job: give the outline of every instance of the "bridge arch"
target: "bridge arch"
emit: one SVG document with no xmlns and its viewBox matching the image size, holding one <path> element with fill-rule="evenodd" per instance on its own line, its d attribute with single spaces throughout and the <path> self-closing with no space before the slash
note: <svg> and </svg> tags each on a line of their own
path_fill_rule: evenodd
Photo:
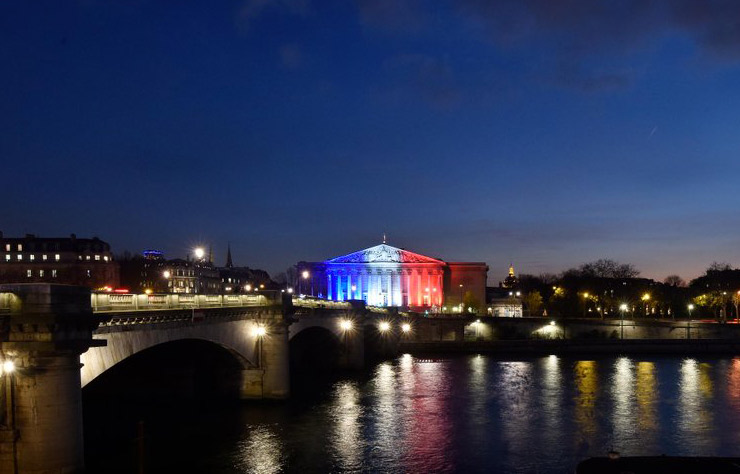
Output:
<svg viewBox="0 0 740 474">
<path fill-rule="evenodd" d="M 255 320 L 234 320 L 230 321 L 222 321 L 217 324 L 209 324 L 166 326 L 152 324 L 147 327 L 135 328 L 147 330 L 132 330 L 131 326 L 100 328 L 93 337 L 107 341 L 105 346 L 91 348 L 81 355 L 81 386 L 84 387 L 105 372 L 123 361 L 145 350 L 176 341 L 189 340 L 198 340 L 214 343 L 230 353 L 240 362 L 244 369 L 256 366 L 258 345 L 254 330 L 261 322 Z"/>
</svg>

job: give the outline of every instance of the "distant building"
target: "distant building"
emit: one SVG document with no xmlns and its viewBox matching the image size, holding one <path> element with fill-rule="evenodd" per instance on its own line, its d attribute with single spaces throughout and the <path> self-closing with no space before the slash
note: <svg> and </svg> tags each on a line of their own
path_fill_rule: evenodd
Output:
<svg viewBox="0 0 740 474">
<path fill-rule="evenodd" d="M 515 274 L 514 267 L 512 263 L 509 268 L 507 277 L 499 283 L 499 287 L 487 287 L 486 293 L 487 314 L 496 317 L 523 317 L 523 306 L 520 292 L 517 288 L 519 287 L 519 281 Z"/>
<path fill-rule="evenodd" d="M 234 267 L 231 257 L 231 252 L 229 248 L 225 267 L 215 267 L 210 256 L 181 259 L 166 259 L 161 251 L 153 250 L 146 250 L 139 256 L 121 262 L 122 286 L 133 292 L 140 293 L 148 291 L 155 293 L 184 293 L 207 294 L 242 293 L 256 289 L 272 288 L 272 283 L 268 274 L 261 270 L 255 270 L 245 267 Z"/>
<path fill-rule="evenodd" d="M 515 274 L 514 268 L 513 264 L 510 264 L 508 274 L 506 278 L 501 282 L 499 284 L 500 287 L 508 289 L 514 289 L 519 286 L 519 281 Z"/>
<path fill-rule="evenodd" d="M 109 244 L 97 238 L 77 238 L 75 234 L 61 238 L 41 238 L 31 234 L 18 238 L 5 237 L 0 231 L 0 283 L 53 283 L 85 286 L 93 289 L 106 288 L 116 288 L 119 284 L 119 265 L 114 260 Z"/>
<path fill-rule="evenodd" d="M 362 300 L 370 305 L 409 308 L 422 311 L 438 312 L 483 311 L 488 266 L 483 262 L 447 262 L 387 245 L 384 240 L 382 244 L 342 256 L 319 262 L 298 262 L 296 292 L 337 301 Z"/>
</svg>

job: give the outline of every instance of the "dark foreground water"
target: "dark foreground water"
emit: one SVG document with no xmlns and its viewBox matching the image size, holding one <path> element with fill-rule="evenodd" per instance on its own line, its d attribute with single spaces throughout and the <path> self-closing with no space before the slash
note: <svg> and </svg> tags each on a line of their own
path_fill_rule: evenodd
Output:
<svg viewBox="0 0 740 474">
<path fill-rule="evenodd" d="M 146 472 L 276 473 L 281 472 L 571 472 L 579 460 L 615 449 L 626 455 L 740 455 L 740 358 L 622 357 L 599 358 L 539 357 L 511 360 L 486 356 L 462 356 L 422 359 L 407 355 L 375 366 L 365 374 L 345 377 L 317 388 L 297 387 L 292 400 L 284 403 L 149 405 L 145 407 L 86 405 L 86 443 L 88 466 L 93 472 L 137 472 L 137 420 L 144 420 Z"/>
</svg>

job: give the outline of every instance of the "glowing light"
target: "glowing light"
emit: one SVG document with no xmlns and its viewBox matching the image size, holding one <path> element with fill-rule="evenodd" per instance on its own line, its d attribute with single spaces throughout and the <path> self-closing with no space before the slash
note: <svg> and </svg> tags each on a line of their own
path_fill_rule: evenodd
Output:
<svg viewBox="0 0 740 474">
<path fill-rule="evenodd" d="M 244 290 L 248 292 L 252 290 L 252 286 L 248 284 L 246 286 L 245 284 Z"/>
<path fill-rule="evenodd" d="M 619 307 L 620 310 L 623 311 L 627 311 L 628 307 L 628 305 L 624 303 L 622 303 Z"/>
<path fill-rule="evenodd" d="M 171 276 L 171 272 L 169 270 L 165 270 L 163 273 L 163 277 L 166 279 L 169 279 Z"/>
<path fill-rule="evenodd" d="M 302 273 L 302 278 L 307 279 L 309 278 L 310 274 L 307 270 L 304 270 Z"/>
<path fill-rule="evenodd" d="M 152 294 L 152 290 L 148 288 L 144 290 L 144 292 L 147 296 L 148 295 Z"/>
<path fill-rule="evenodd" d="M 550 326 L 554 326 L 556 325 L 555 321 L 550 321 Z"/>
<path fill-rule="evenodd" d="M 112 291 L 115 293 L 129 293 L 129 290 L 125 288 L 118 288 Z"/>
<path fill-rule="evenodd" d="M 382 332 L 387 332 L 390 328 L 390 323 L 385 321 L 384 321 L 379 323 L 379 330 Z"/>
<path fill-rule="evenodd" d="M 264 284 L 260 284 L 259 287 L 260 289 L 264 289 L 265 285 Z"/>
<path fill-rule="evenodd" d="M 294 290 L 292 289 L 294 288 L 288 288 L 287 291 L 289 294 L 292 294 Z"/>
<path fill-rule="evenodd" d="M 588 292 L 584 292 L 583 295 L 584 298 L 589 298 L 589 294 Z"/>
<path fill-rule="evenodd" d="M 650 300 L 651 296 L 649 293 L 644 293 L 641 298 L 643 301 L 647 301 Z"/>
<path fill-rule="evenodd" d="M 13 361 L 9 360 L 5 360 L 2 365 L 3 374 L 4 373 L 9 374 L 14 372 L 15 370 L 15 365 Z"/>
<path fill-rule="evenodd" d="M 194 253 L 195 257 L 199 259 L 203 259 L 205 255 L 205 251 L 202 247 L 198 247 L 194 249 Z"/>
<path fill-rule="evenodd" d="M 257 326 L 252 329 L 252 335 L 256 337 L 264 337 L 266 334 L 266 328 L 263 326 Z"/>
<path fill-rule="evenodd" d="M 688 308 L 690 311 L 694 309 L 694 305 L 693 304 L 689 304 L 688 307 Z"/>
<path fill-rule="evenodd" d="M 401 327 L 402 331 L 405 333 L 406 333 L 410 332 L 411 328 L 411 325 L 408 323 L 403 323 Z"/>
<path fill-rule="evenodd" d="M 517 298 L 519 296 L 521 296 L 521 292 L 517 291 L 516 294 Z"/>
<path fill-rule="evenodd" d="M 353 325 L 352 321 L 348 320 L 343 320 L 340 322 L 340 326 L 342 330 L 347 331 L 351 330 L 353 326 Z"/>
</svg>

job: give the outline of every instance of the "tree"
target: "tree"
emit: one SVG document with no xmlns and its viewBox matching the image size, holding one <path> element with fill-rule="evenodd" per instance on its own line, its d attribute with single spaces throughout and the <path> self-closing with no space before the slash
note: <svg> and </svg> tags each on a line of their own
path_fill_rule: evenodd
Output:
<svg viewBox="0 0 740 474">
<path fill-rule="evenodd" d="M 686 282 L 678 275 L 668 275 L 664 280 L 664 284 L 674 287 L 684 287 L 686 286 Z"/>
<path fill-rule="evenodd" d="M 580 276 L 606 278 L 635 278 L 641 273 L 631 264 L 622 264 L 610 259 L 600 259 L 593 262 L 582 264 L 577 270 L 580 274 Z"/>
<path fill-rule="evenodd" d="M 521 299 L 524 305 L 528 310 L 530 316 L 538 316 L 541 308 L 543 304 L 543 299 L 539 291 L 534 290 L 528 293 Z"/>
</svg>

